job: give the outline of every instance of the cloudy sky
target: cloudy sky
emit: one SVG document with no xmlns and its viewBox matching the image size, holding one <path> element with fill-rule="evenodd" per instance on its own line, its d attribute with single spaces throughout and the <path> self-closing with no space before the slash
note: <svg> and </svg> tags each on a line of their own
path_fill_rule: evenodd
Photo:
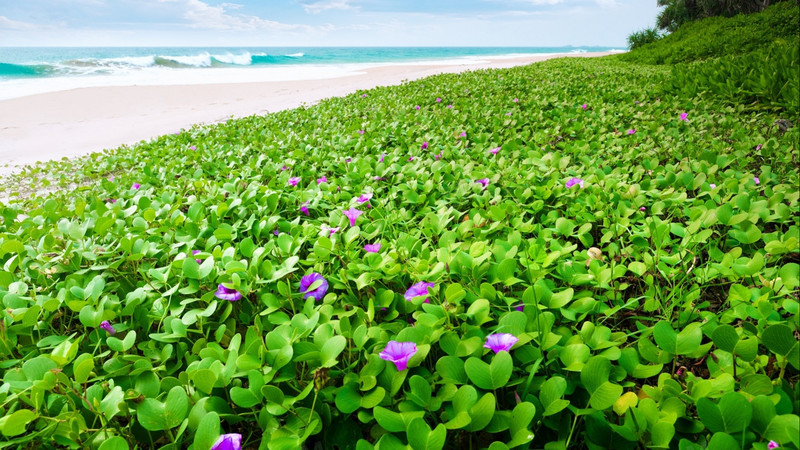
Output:
<svg viewBox="0 0 800 450">
<path fill-rule="evenodd" d="M 625 47 L 627 34 L 653 25 L 658 11 L 655 0 L 232 0 L 228 2 L 207 0 L 0 0 L 0 46 L 561 46 L 568 45 Z"/>
</svg>

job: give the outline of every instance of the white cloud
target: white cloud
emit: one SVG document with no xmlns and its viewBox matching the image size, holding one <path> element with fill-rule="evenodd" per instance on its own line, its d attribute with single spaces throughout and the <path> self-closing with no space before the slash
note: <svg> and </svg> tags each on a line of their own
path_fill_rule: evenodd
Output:
<svg viewBox="0 0 800 450">
<path fill-rule="evenodd" d="M 311 14 L 317 14 L 329 10 L 355 10 L 358 8 L 351 4 L 351 0 L 322 0 L 314 3 L 303 3 L 302 5 L 306 13 Z"/>
<path fill-rule="evenodd" d="M 285 31 L 305 28 L 305 26 L 280 23 L 255 16 L 229 12 L 238 9 L 243 5 L 232 3 L 223 3 L 218 6 L 212 6 L 200 0 L 157 0 L 161 3 L 172 3 L 181 6 L 183 13 L 183 18 L 187 20 L 191 28 L 224 31 L 284 30 Z"/>
<path fill-rule="evenodd" d="M 4 16 L 0 16 L 0 29 L 15 30 L 33 30 L 39 28 L 37 25 L 30 23 L 12 20 Z"/>
<path fill-rule="evenodd" d="M 620 6 L 617 0 L 595 0 L 598 5 L 602 8 L 612 8 Z"/>
</svg>

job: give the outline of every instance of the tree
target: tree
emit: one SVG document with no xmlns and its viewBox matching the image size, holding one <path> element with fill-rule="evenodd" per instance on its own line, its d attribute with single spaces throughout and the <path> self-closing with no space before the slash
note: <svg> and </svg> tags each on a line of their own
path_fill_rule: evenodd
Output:
<svg viewBox="0 0 800 450">
<path fill-rule="evenodd" d="M 666 7 L 657 15 L 657 24 L 658 28 L 673 32 L 685 23 L 708 17 L 721 16 L 730 17 L 742 13 L 747 14 L 761 11 L 772 4 L 787 0 L 657 0 L 658 6 Z"/>
</svg>

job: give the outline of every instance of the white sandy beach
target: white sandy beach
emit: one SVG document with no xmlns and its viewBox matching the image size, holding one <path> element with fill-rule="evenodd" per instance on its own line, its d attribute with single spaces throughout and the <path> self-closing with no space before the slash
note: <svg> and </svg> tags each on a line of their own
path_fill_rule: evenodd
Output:
<svg viewBox="0 0 800 450">
<path fill-rule="evenodd" d="M 0 101 L 0 174 L 8 173 L 21 166 L 43 161 L 83 155 L 145 140 L 197 124 L 215 123 L 232 118 L 267 113 L 313 103 L 325 98 L 345 95 L 361 89 L 398 84 L 405 80 L 413 80 L 436 74 L 491 68 L 503 68 L 532 63 L 555 57 L 571 56 L 588 57 L 605 55 L 609 53 L 584 53 L 580 54 L 545 55 L 510 58 L 484 58 L 486 62 L 452 65 L 421 64 L 389 65 L 369 68 L 350 76 L 328 79 L 217 84 L 154 86 L 118 86 L 82 88 L 27 96 Z"/>
</svg>

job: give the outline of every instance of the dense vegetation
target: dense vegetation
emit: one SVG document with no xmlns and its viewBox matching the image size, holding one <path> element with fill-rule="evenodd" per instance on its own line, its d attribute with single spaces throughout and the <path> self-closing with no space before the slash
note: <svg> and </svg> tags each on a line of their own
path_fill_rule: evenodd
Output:
<svg viewBox="0 0 800 450">
<path fill-rule="evenodd" d="M 783 1 L 797 3 L 796 0 L 658 0 L 658 5 L 664 7 L 657 16 L 657 27 L 671 32 L 678 30 L 684 24 L 704 18 L 721 16 L 730 17 L 740 14 L 749 14 L 762 11 L 772 3 L 778 3 Z"/>
<path fill-rule="evenodd" d="M 669 87 L 676 75 L 667 68 L 577 57 L 510 69 L 440 76 L 323 101 L 318 105 L 189 130 L 100 155 L 36 166 L 0 184 L 13 200 L 0 207 L 0 377 L 0 447 L 127 449 L 151 447 L 209 449 L 222 433 L 241 433 L 243 448 L 491 448 L 767 448 L 800 446 L 798 313 L 800 309 L 798 127 L 780 121 L 789 113 Z"/>
<path fill-rule="evenodd" d="M 734 17 L 714 17 L 687 23 L 676 31 L 648 45 L 643 45 L 635 52 L 619 55 L 625 61 L 649 64 L 667 64 L 688 62 L 731 55 L 740 55 L 768 48 L 777 41 L 786 44 L 796 43 L 800 34 L 800 9 L 795 2 L 788 1 L 776 4 L 759 13 L 751 14 L 741 14 Z"/>
</svg>

